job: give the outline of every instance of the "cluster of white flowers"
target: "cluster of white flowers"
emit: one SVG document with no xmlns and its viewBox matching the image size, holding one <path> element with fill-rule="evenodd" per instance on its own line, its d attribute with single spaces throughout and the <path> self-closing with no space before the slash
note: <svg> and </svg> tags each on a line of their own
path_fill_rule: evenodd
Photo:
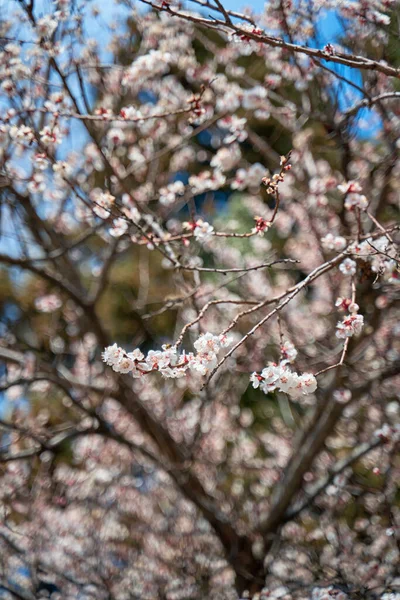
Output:
<svg viewBox="0 0 400 600">
<path fill-rule="evenodd" d="M 223 87 L 224 93 L 217 98 L 216 107 L 216 111 L 219 113 L 234 113 L 239 108 L 243 93 L 242 89 L 236 82 L 229 82 L 225 76 L 221 75 L 213 85 L 217 92 Z"/>
<path fill-rule="evenodd" d="M 50 146 L 61 143 L 62 139 L 61 131 L 57 125 L 50 126 L 46 125 L 40 132 L 40 139 L 43 144 L 47 146 Z"/>
<path fill-rule="evenodd" d="M 235 178 L 232 183 L 231 186 L 232 189 L 243 190 L 247 188 L 258 188 L 260 185 L 262 180 L 267 174 L 265 167 L 259 163 L 255 163 L 248 168 L 249 169 L 241 168 L 236 172 Z"/>
<path fill-rule="evenodd" d="M 194 236 L 198 241 L 205 242 L 209 240 L 213 236 L 214 232 L 214 228 L 207 222 L 200 219 L 196 222 L 196 226 L 194 230 Z"/>
<path fill-rule="evenodd" d="M 277 364 L 272 362 L 259 373 L 255 372 L 251 375 L 250 380 L 255 389 L 260 388 L 263 392 L 267 394 L 276 390 L 289 394 L 294 399 L 313 393 L 317 387 L 317 382 L 315 376 L 309 373 L 305 373 L 301 375 L 289 369 L 287 365 L 295 359 L 297 352 L 294 347 L 290 342 L 285 342 L 281 348 L 283 355 L 288 357 Z"/>
<path fill-rule="evenodd" d="M 110 216 L 110 212 L 116 198 L 108 192 L 103 192 L 97 188 L 91 192 L 91 198 L 94 204 L 93 207 L 93 212 L 102 219 L 106 219 Z"/>
<path fill-rule="evenodd" d="M 50 94 L 49 98 L 45 101 L 44 106 L 48 111 L 55 113 L 59 112 L 61 109 L 65 109 L 67 105 L 66 101 L 66 97 L 62 91 L 58 91 Z"/>
<path fill-rule="evenodd" d="M 138 349 L 128 353 L 115 344 L 106 348 L 102 354 L 103 361 L 117 372 L 122 373 L 131 373 L 135 379 L 154 371 L 159 371 L 164 377 L 173 378 L 179 378 L 184 376 L 188 370 L 196 371 L 202 375 L 206 374 L 217 365 L 217 353 L 229 344 L 228 338 L 224 335 L 216 336 L 210 333 L 205 333 L 198 338 L 194 344 L 196 353 L 179 352 L 176 346 L 163 345 L 161 351 L 150 350 L 146 356 Z"/>
<path fill-rule="evenodd" d="M 358 182 L 354 181 L 349 181 L 348 183 L 342 184 L 338 186 L 338 190 L 344 194 L 345 194 L 345 200 L 344 205 L 347 210 L 351 211 L 355 208 L 359 208 L 361 210 L 365 210 L 368 206 L 368 201 L 365 195 L 362 194 L 362 187 Z"/>
<path fill-rule="evenodd" d="M 240 46 L 240 53 L 245 56 L 249 56 L 254 52 L 258 51 L 260 47 L 260 43 L 245 34 L 247 32 L 251 34 L 259 34 L 263 32 L 252 25 L 246 22 L 239 23 L 241 33 L 236 32 L 232 33 L 231 37 L 231 41 L 236 44 Z"/>
<path fill-rule="evenodd" d="M 135 107 L 131 105 L 124 107 L 120 110 L 120 116 L 125 119 L 130 120 L 139 120 L 143 118 L 143 115 L 141 111 Z"/>
<path fill-rule="evenodd" d="M 383 13 L 376 10 L 372 10 L 370 9 L 366 11 L 366 20 L 372 22 L 386 26 L 390 24 L 391 19 L 389 15 Z M 390 2 L 389 5 L 390 7 Z"/>
<path fill-rule="evenodd" d="M 107 133 L 107 139 L 110 144 L 114 146 L 118 146 L 122 144 L 125 140 L 125 134 L 123 130 L 119 127 L 112 127 Z"/>
<path fill-rule="evenodd" d="M 223 138 L 223 143 L 229 144 L 235 141 L 239 142 L 243 142 L 247 137 L 247 132 L 245 128 L 246 127 L 247 119 L 244 117 L 239 117 L 236 115 L 229 115 L 218 121 L 218 127 L 223 130 L 228 130 L 229 133 Z"/>
<path fill-rule="evenodd" d="M 122 79 L 122 85 L 136 89 L 140 89 L 141 86 L 146 80 L 155 78 L 167 72 L 169 68 L 169 61 L 171 57 L 167 52 L 163 52 L 159 50 L 150 50 L 149 52 L 138 57 L 126 71 Z"/>
<path fill-rule="evenodd" d="M 57 28 L 58 24 L 57 20 L 50 15 L 45 15 L 45 16 L 37 20 L 36 25 L 36 31 L 40 37 L 51 37 L 54 32 Z"/>
<path fill-rule="evenodd" d="M 225 183 L 226 179 L 222 172 L 217 169 L 212 173 L 209 171 L 204 171 L 196 175 L 192 175 L 189 179 L 189 185 L 191 186 L 193 194 L 200 194 L 207 191 L 212 190 L 216 190 L 220 188 Z"/>
<path fill-rule="evenodd" d="M 351 313 L 357 313 L 359 309 L 359 305 L 354 302 L 351 299 L 347 298 L 338 297 L 335 303 L 335 306 L 344 311 L 348 310 Z"/>
<path fill-rule="evenodd" d="M 280 350 L 281 350 L 281 354 L 284 360 L 286 360 L 290 363 L 294 362 L 296 358 L 298 353 L 296 348 L 295 348 L 294 344 L 287 340 L 285 340 L 282 344 Z"/>
<path fill-rule="evenodd" d="M 7 95 L 12 96 L 15 92 L 15 86 L 14 82 L 10 79 L 6 79 L 2 81 L 1 88 Z"/>
<path fill-rule="evenodd" d="M 375 436 L 385 441 L 390 442 L 396 442 L 400 441 L 400 423 L 394 425 L 390 425 L 386 423 L 379 429 L 375 431 Z"/>
<path fill-rule="evenodd" d="M 354 313 L 347 316 L 341 321 L 338 322 L 336 328 L 336 336 L 341 339 L 345 339 L 354 335 L 359 335 L 363 327 L 364 323 L 364 319 L 362 315 Z"/>
<path fill-rule="evenodd" d="M 381 596 L 380 600 L 400 600 L 400 592 L 386 592 Z"/>
<path fill-rule="evenodd" d="M 358 314 L 359 305 L 349 298 L 338 297 L 335 303 L 336 307 L 343 311 L 348 311 L 349 315 L 345 316 L 342 321 L 338 321 L 336 328 L 336 336 L 340 339 L 345 339 L 355 335 L 359 335 L 364 325 L 364 319 L 362 315 Z M 344 274 L 355 274 L 356 268 L 356 263 L 350 259 L 346 259 L 339 267 Z M 348 263 L 343 268 L 344 263 Z"/>
<path fill-rule="evenodd" d="M 104 121 L 108 121 L 113 119 L 114 115 L 113 111 L 109 108 L 103 107 L 104 106 L 99 106 L 99 107 L 95 109 L 94 114 L 99 117 L 101 117 Z"/>
<path fill-rule="evenodd" d="M 354 255 L 359 256 L 368 261 L 371 265 L 371 271 L 380 275 L 384 275 L 391 283 L 398 279 L 397 271 L 396 252 L 395 246 L 384 236 L 375 239 L 369 238 L 362 242 L 353 244 L 349 247 L 349 251 Z"/>
<path fill-rule="evenodd" d="M 40 312 L 47 313 L 51 313 L 58 309 L 62 306 L 62 302 L 60 298 L 55 294 L 48 294 L 50 295 L 43 296 L 35 299 L 34 303 L 36 309 Z"/>
<path fill-rule="evenodd" d="M 33 174 L 27 186 L 28 189 L 32 194 L 39 193 L 43 192 L 46 188 L 45 179 L 42 173 L 33 173 Z"/>
<path fill-rule="evenodd" d="M 184 229 L 191 231 L 193 231 L 194 236 L 198 241 L 205 242 L 209 240 L 214 234 L 214 228 L 207 222 L 201 218 L 194 222 L 184 222 L 183 225 Z"/>
<path fill-rule="evenodd" d="M 160 204 L 168 206 L 174 204 L 177 196 L 182 196 L 185 191 L 185 184 L 181 181 L 176 181 L 171 183 L 165 187 L 159 189 L 159 194 L 160 194 L 159 198 Z"/>
<path fill-rule="evenodd" d="M 44 153 L 38 153 L 34 155 L 33 160 L 33 167 L 37 170 L 46 170 L 49 165 L 49 161 L 46 154 Z"/>
<path fill-rule="evenodd" d="M 333 600 L 331 599 L 340 600 L 348 600 L 349 596 L 341 590 L 331 585 L 324 588 L 320 587 L 314 588 L 312 592 L 311 599 L 309 600 Z"/>
<path fill-rule="evenodd" d="M 109 229 L 109 232 L 111 236 L 115 238 L 120 237 L 128 230 L 129 225 L 126 219 L 120 218 L 118 218 L 113 220 L 113 227 Z"/>
<path fill-rule="evenodd" d="M 30 144 L 34 139 L 34 134 L 33 130 L 29 127 L 24 125 L 18 126 L 15 125 L 10 128 L 9 132 L 9 136 L 17 142 L 22 143 L 24 142 Z"/>
<path fill-rule="evenodd" d="M 347 258 L 340 264 L 339 268 L 341 272 L 345 275 L 349 275 L 351 276 L 356 274 L 357 264 L 355 261 L 349 258 Z"/>
<path fill-rule="evenodd" d="M 336 251 L 340 252 L 345 248 L 347 243 L 345 238 L 341 236 L 336 236 L 329 232 L 326 236 L 321 239 L 321 242 L 324 249 L 328 251 Z"/>
<path fill-rule="evenodd" d="M 213 157 L 210 164 L 213 167 L 224 172 L 232 169 L 239 161 L 241 157 L 241 153 L 239 145 L 236 143 L 230 144 L 232 145 L 221 147 Z"/>
<path fill-rule="evenodd" d="M 267 98 L 268 93 L 265 87 L 259 85 L 254 87 L 243 92 L 242 105 L 244 109 L 249 110 L 255 110 L 254 115 L 256 118 L 263 119 L 268 119 L 270 115 L 269 108 L 269 102 Z"/>
<path fill-rule="evenodd" d="M 351 399 L 352 397 L 352 393 L 351 391 L 347 389 L 341 388 L 342 389 L 338 389 L 333 392 L 333 396 L 334 400 L 340 404 L 344 404 L 348 403 Z"/>
</svg>

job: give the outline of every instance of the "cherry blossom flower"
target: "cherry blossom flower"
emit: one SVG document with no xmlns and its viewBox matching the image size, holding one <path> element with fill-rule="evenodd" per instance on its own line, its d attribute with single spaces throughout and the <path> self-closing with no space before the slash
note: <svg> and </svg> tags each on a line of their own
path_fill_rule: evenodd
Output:
<svg viewBox="0 0 400 600">
<path fill-rule="evenodd" d="M 113 226 L 109 231 L 110 235 L 117 238 L 117 237 L 121 237 L 127 231 L 129 226 L 128 222 L 124 219 L 120 218 L 113 220 Z"/>
<path fill-rule="evenodd" d="M 102 353 L 102 359 L 107 365 L 112 366 L 116 365 L 124 356 L 124 352 L 116 343 L 111 346 L 107 347 Z"/>
<path fill-rule="evenodd" d="M 341 236 L 336 236 L 331 233 L 329 233 L 321 239 L 322 246 L 327 250 L 340 252 L 346 247 L 347 243 L 345 238 Z"/>
<path fill-rule="evenodd" d="M 255 163 L 247 169 L 241 168 L 236 173 L 235 178 L 231 184 L 231 189 L 243 190 L 247 188 L 258 189 L 261 184 L 263 178 L 266 174 L 266 169 L 259 163 Z"/>
<path fill-rule="evenodd" d="M 143 115 L 141 111 L 137 108 L 131 105 L 129 106 L 123 107 L 120 111 L 120 116 L 125 119 L 128 120 L 139 120 L 143 118 Z"/>
<path fill-rule="evenodd" d="M 32 193 L 40 193 L 44 191 L 46 187 L 45 180 L 44 176 L 40 173 L 34 173 L 31 178 L 31 179 L 28 184 L 28 190 Z"/>
<path fill-rule="evenodd" d="M 350 401 L 352 397 L 352 393 L 350 390 L 346 389 L 338 389 L 333 392 L 333 397 L 337 403 L 345 404 Z"/>
<path fill-rule="evenodd" d="M 45 126 L 40 132 L 40 138 L 42 143 L 49 146 L 61 143 L 62 139 L 60 130 L 58 126 L 54 125 L 55 126 Z"/>
<path fill-rule="evenodd" d="M 281 350 L 282 357 L 290 363 L 294 362 L 296 358 L 298 353 L 295 347 L 289 340 L 285 340 L 281 346 L 280 350 Z"/>
<path fill-rule="evenodd" d="M 93 190 L 92 194 L 92 199 L 94 203 L 93 208 L 93 212 L 102 219 L 106 219 L 110 216 L 110 212 L 116 198 L 108 192 L 102 192 L 99 190 Z"/>
<path fill-rule="evenodd" d="M 344 274 L 352 276 L 356 274 L 357 267 L 357 263 L 353 260 L 349 258 L 346 258 L 339 266 L 340 271 Z"/>
<path fill-rule="evenodd" d="M 35 299 L 35 306 L 38 311 L 45 313 L 50 313 L 55 311 L 62 306 L 62 300 L 55 294 L 48 294 L 50 295 L 43 296 L 39 298 Z"/>
<path fill-rule="evenodd" d="M 19 127 L 17 126 L 12 126 L 9 131 L 10 137 L 18 142 L 25 142 L 29 144 L 33 141 L 34 137 L 34 133 L 32 129 L 27 126 L 23 125 Z"/>
<path fill-rule="evenodd" d="M 160 195 L 159 199 L 160 203 L 167 206 L 175 203 L 177 196 L 182 196 L 185 191 L 185 184 L 181 181 L 176 181 L 163 188 L 160 188 Z"/>
<path fill-rule="evenodd" d="M 271 363 L 260 372 L 262 374 L 254 373 L 250 376 L 250 380 L 254 388 L 260 388 L 263 392 L 267 394 L 276 390 L 286 393 L 296 399 L 300 398 L 303 395 L 307 395 L 313 393 L 317 388 L 317 382 L 314 376 L 310 373 L 306 373 L 299 375 L 287 368 L 285 363 L 288 361 L 283 361 L 278 365 Z"/>
<path fill-rule="evenodd" d="M 189 178 L 189 185 L 191 186 L 193 194 L 199 194 L 209 190 L 213 190 L 217 189 L 221 187 L 225 184 L 226 179 L 222 172 L 216 169 L 212 174 L 210 171 L 203 171 L 198 175 L 194 175 Z"/>
<path fill-rule="evenodd" d="M 36 25 L 36 29 L 39 36 L 44 37 L 51 37 L 57 28 L 58 24 L 56 19 L 53 18 L 49 15 L 45 15 L 45 16 L 37 20 Z"/>
<path fill-rule="evenodd" d="M 358 314 L 351 314 L 343 319 L 342 321 L 337 323 L 336 330 L 337 328 L 336 335 L 339 338 L 344 339 L 348 337 L 352 337 L 354 335 L 358 335 L 360 334 L 364 324 L 364 319 L 362 315 Z"/>
<path fill-rule="evenodd" d="M 241 157 L 241 152 L 238 144 L 232 144 L 222 148 L 215 154 L 210 163 L 211 166 L 219 169 L 224 172 L 232 169 L 239 161 Z"/>
<path fill-rule="evenodd" d="M 46 170 L 49 165 L 49 161 L 46 154 L 44 153 L 39 153 L 35 154 L 33 159 L 34 167 L 39 170 Z"/>
<path fill-rule="evenodd" d="M 206 222 L 201 219 L 197 219 L 196 226 L 194 230 L 194 235 L 197 240 L 203 242 L 209 241 L 212 237 L 214 233 L 214 228 L 210 224 Z"/>
</svg>

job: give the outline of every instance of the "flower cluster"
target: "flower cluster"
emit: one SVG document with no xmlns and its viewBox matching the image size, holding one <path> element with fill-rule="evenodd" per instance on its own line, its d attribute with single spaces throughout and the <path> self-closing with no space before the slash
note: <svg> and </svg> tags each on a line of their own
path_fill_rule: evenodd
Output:
<svg viewBox="0 0 400 600">
<path fill-rule="evenodd" d="M 110 215 L 111 210 L 115 200 L 115 197 L 108 192 L 103 192 L 99 189 L 95 189 L 91 194 L 92 199 L 94 203 L 93 212 L 102 219 L 107 219 Z"/>
<path fill-rule="evenodd" d="M 34 133 L 32 129 L 25 125 L 17 126 L 15 125 L 10 128 L 9 133 L 10 137 L 18 143 L 25 143 L 29 144 L 33 141 L 34 137 Z"/>
<path fill-rule="evenodd" d="M 307 373 L 300 375 L 290 370 L 287 366 L 287 361 L 283 360 L 279 364 L 271 363 L 259 373 L 255 372 L 251 375 L 250 380 L 254 388 L 260 388 L 266 394 L 277 390 L 286 393 L 295 399 L 313 393 L 317 388 L 317 381 L 313 374 Z"/>
<path fill-rule="evenodd" d="M 362 242 L 355 242 L 349 246 L 349 250 L 354 256 L 358 256 L 370 263 L 372 271 L 380 275 L 384 275 L 389 282 L 393 282 L 398 279 L 396 250 L 394 245 L 387 237 L 383 236 L 376 239 L 368 238 Z"/>
<path fill-rule="evenodd" d="M 340 310 L 347 311 L 347 310 L 351 313 L 357 313 L 359 309 L 359 306 L 349 298 L 346 298 L 338 297 L 335 303 L 335 306 L 339 308 Z"/>
<path fill-rule="evenodd" d="M 62 306 L 62 300 L 55 294 L 48 294 L 50 295 L 43 296 L 35 299 L 35 305 L 36 309 L 40 312 L 46 313 L 50 313 L 55 311 Z"/>
<path fill-rule="evenodd" d="M 110 235 L 115 238 L 121 237 L 128 230 L 129 226 L 128 221 L 122 218 L 118 218 L 113 220 L 113 226 L 109 231 Z"/>
<path fill-rule="evenodd" d="M 344 194 L 345 194 L 345 198 L 344 205 L 347 210 L 351 211 L 357 208 L 361 210 L 365 210 L 368 206 L 368 201 L 365 195 L 361 194 L 362 190 L 361 186 L 358 182 L 354 181 L 349 181 L 348 183 L 342 184 L 338 186 L 338 190 Z"/>
<path fill-rule="evenodd" d="M 207 222 L 200 218 L 194 222 L 184 222 L 183 225 L 184 229 L 192 231 L 194 236 L 198 241 L 203 242 L 209 241 L 214 234 L 214 228 Z"/>
<path fill-rule="evenodd" d="M 381 439 L 384 443 L 392 442 L 396 442 L 400 441 L 400 424 L 390 425 L 385 423 L 381 428 L 375 431 L 375 436 Z"/>
<path fill-rule="evenodd" d="M 280 348 L 283 359 L 289 362 L 290 363 L 294 362 L 297 356 L 298 352 L 293 343 L 288 340 L 284 340 Z"/>
<path fill-rule="evenodd" d="M 193 194 L 200 194 L 210 190 L 215 190 L 219 188 L 224 185 L 226 179 L 221 170 L 217 169 L 213 172 L 207 171 L 202 172 L 197 175 L 192 175 L 189 179 L 189 185 L 191 186 Z"/>
<path fill-rule="evenodd" d="M 364 319 L 362 315 L 358 314 L 351 314 L 347 316 L 342 320 L 338 322 L 336 328 L 336 336 L 341 339 L 345 339 L 352 336 L 360 334 L 364 324 Z"/>
<path fill-rule="evenodd" d="M 177 346 L 163 345 L 161 351 L 150 350 L 146 357 L 138 348 L 131 352 L 126 352 L 116 344 L 106 348 L 102 354 L 103 361 L 115 371 L 122 374 L 130 373 L 135 378 L 139 378 L 153 371 L 158 371 L 166 378 L 179 378 L 185 376 L 188 369 L 205 375 L 217 365 L 217 353 L 229 344 L 228 338 L 224 335 L 216 336 L 210 333 L 204 333 L 194 343 L 195 353 L 179 352 Z"/>
<path fill-rule="evenodd" d="M 135 90 L 140 89 L 140 85 L 150 78 L 154 78 L 163 74 L 168 71 L 170 56 L 167 52 L 156 50 L 151 50 L 149 53 L 139 56 L 126 71 L 122 79 L 122 85 Z"/>
<path fill-rule="evenodd" d="M 218 121 L 218 127 L 221 129 L 229 132 L 223 139 L 223 143 L 229 144 L 235 141 L 242 142 L 247 138 L 247 133 L 245 129 L 247 119 L 243 117 L 239 117 L 236 115 L 229 115 L 224 118 Z"/>
<path fill-rule="evenodd" d="M 351 400 L 352 396 L 352 395 L 351 391 L 347 389 L 342 388 L 334 391 L 332 395 L 335 401 L 341 404 L 346 404 Z"/>
<path fill-rule="evenodd" d="M 247 188 L 259 188 L 262 179 L 265 175 L 266 169 L 259 163 L 255 163 L 245 170 L 245 168 L 241 168 L 237 170 L 234 180 L 231 184 L 231 188 L 237 190 L 243 190 Z"/>
<path fill-rule="evenodd" d="M 341 236 L 336 236 L 331 233 L 329 233 L 321 239 L 321 243 L 324 249 L 328 251 L 336 251 L 341 252 L 346 246 L 346 239 Z"/>
<path fill-rule="evenodd" d="M 182 181 L 178 180 L 169 184 L 168 186 L 159 189 L 159 194 L 160 192 L 159 200 L 162 205 L 170 206 L 175 203 L 177 196 L 182 196 L 185 191 L 185 186 Z"/>
<path fill-rule="evenodd" d="M 312 594 L 310 600 L 348 600 L 349 596 L 341 590 L 334 587 L 334 586 L 330 585 L 330 586 L 324 588 L 318 587 L 313 589 Z"/>
<path fill-rule="evenodd" d="M 255 227 L 250 231 L 254 234 L 256 234 L 260 236 L 263 236 L 265 231 L 267 231 L 271 223 L 262 217 L 258 216 L 256 216 L 255 218 L 254 216 L 255 223 Z"/>
<path fill-rule="evenodd" d="M 241 152 L 238 144 L 230 144 L 232 145 L 221 147 L 213 157 L 210 163 L 211 166 L 223 172 L 231 170 L 239 161 L 241 157 Z"/>
</svg>

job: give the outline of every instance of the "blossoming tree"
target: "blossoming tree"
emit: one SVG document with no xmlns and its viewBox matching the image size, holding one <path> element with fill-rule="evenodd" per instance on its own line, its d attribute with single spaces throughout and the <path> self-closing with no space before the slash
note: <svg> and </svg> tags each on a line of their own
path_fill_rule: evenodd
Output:
<svg viewBox="0 0 400 600">
<path fill-rule="evenodd" d="M 112 22 L 106 5 L 58 0 L 54 4 L 12 0 L 0 26 L 1 267 L 0 542 L 0 597 L 109 600 L 284 599 L 399 599 L 400 505 L 399 493 L 400 377 L 398 178 L 400 174 L 399 72 L 396 45 L 398 6 L 389 0 L 305 1 L 271 0 L 258 15 L 247 9 L 242 15 L 215 0 L 121 2 L 113 7 Z M 327 14 L 342 24 L 342 40 L 325 40 L 320 26 Z"/>
</svg>

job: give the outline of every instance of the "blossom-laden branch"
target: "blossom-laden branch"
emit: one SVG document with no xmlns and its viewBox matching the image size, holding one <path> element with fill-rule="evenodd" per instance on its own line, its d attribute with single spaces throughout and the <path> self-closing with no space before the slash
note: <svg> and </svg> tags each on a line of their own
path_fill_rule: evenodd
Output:
<svg viewBox="0 0 400 600">
<path fill-rule="evenodd" d="M 274 48 L 284 49 L 292 53 L 299 53 L 314 58 L 322 59 L 328 62 L 332 62 L 345 65 L 349 67 L 357 69 L 375 71 L 391 77 L 400 78 L 400 70 L 385 63 L 369 59 L 362 56 L 332 51 L 329 48 L 320 50 L 287 42 L 283 39 L 274 37 L 264 34 L 262 30 L 252 26 L 238 26 L 230 20 L 212 19 L 207 19 L 203 17 L 189 14 L 172 9 L 168 2 L 163 5 L 158 5 L 148 0 L 140 0 L 144 3 L 159 11 L 165 11 L 172 15 L 191 22 L 213 29 L 231 31 L 243 41 L 248 41 L 253 40 L 261 44 L 265 44 Z"/>
</svg>

